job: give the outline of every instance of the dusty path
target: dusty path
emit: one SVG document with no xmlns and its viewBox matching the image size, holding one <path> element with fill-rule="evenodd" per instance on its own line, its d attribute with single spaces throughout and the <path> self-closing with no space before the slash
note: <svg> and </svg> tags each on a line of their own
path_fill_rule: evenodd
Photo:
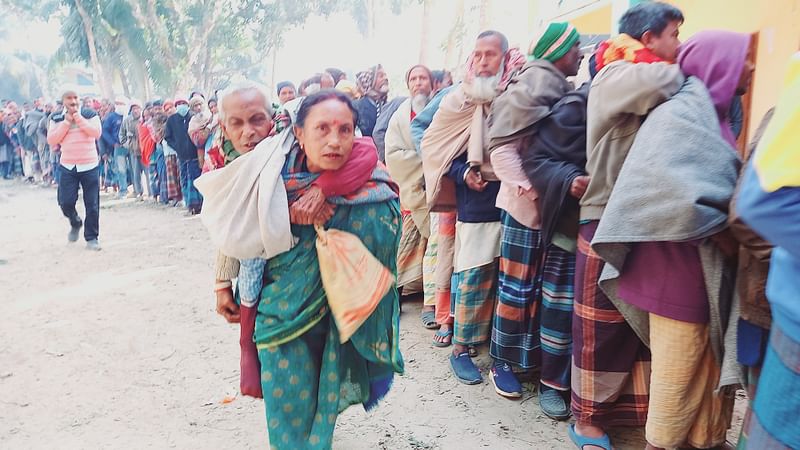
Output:
<svg viewBox="0 0 800 450">
<path fill-rule="evenodd" d="M 142 203 L 101 199 L 101 253 L 89 253 L 82 244 L 66 244 L 68 225 L 57 207 L 55 190 L 0 180 L 0 399 L 0 448 L 178 448 L 182 449 L 267 448 L 263 403 L 239 396 L 229 403 L 222 403 L 227 396 L 236 396 L 238 384 L 238 329 L 217 317 L 211 292 L 212 250 L 199 219 L 186 217 L 180 210 Z M 429 346 L 430 333 L 418 326 L 419 303 L 405 303 L 402 318 L 402 345 L 407 370 L 380 408 L 368 415 L 359 407 L 350 408 L 338 421 L 335 449 L 571 449 L 564 425 L 542 415 L 529 383 L 524 398 L 516 403 L 498 397 L 488 382 L 475 387 L 458 384 L 449 371 L 445 351 Z M 612 435 L 619 449 L 643 448 L 640 431 L 628 431 Z M 484 354 L 479 359 L 485 369 L 489 363 Z"/>
</svg>

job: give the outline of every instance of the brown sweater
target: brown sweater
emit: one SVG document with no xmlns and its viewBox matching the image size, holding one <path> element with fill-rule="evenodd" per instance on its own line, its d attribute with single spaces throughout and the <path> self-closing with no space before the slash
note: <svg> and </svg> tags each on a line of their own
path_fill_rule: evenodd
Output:
<svg viewBox="0 0 800 450">
<path fill-rule="evenodd" d="M 597 220 L 601 218 L 620 171 L 643 120 L 650 111 L 679 91 L 685 79 L 678 65 L 665 63 L 637 64 L 620 61 L 609 65 L 598 73 L 592 83 L 587 106 L 587 170 L 590 180 L 585 194 L 581 200 L 580 220 Z"/>
</svg>

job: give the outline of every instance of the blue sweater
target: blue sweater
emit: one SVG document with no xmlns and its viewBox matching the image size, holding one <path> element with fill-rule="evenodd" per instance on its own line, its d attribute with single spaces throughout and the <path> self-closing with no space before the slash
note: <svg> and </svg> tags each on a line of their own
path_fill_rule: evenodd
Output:
<svg viewBox="0 0 800 450">
<path fill-rule="evenodd" d="M 119 137 L 119 131 L 121 127 L 123 119 L 123 116 L 113 111 L 108 114 L 102 124 L 102 139 L 109 151 L 113 151 L 113 145 L 120 144 Z"/>
<path fill-rule="evenodd" d="M 747 168 L 737 203 L 737 211 L 744 222 L 766 239 L 775 245 L 772 255 L 766 293 L 771 306 L 773 319 L 785 334 L 800 343 L 800 187 L 785 187 L 773 192 L 765 192 L 761 187 L 758 176 L 751 163 Z"/>
</svg>

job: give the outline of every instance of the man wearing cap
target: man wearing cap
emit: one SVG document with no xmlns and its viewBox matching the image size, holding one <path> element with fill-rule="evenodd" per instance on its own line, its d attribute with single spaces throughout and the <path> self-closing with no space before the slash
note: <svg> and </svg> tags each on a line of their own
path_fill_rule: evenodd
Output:
<svg viewBox="0 0 800 450">
<path fill-rule="evenodd" d="M 574 86 L 566 78 L 577 74 L 582 60 L 578 31 L 569 23 L 552 23 L 530 45 L 526 63 L 492 105 L 489 134 L 491 161 L 501 185 L 496 204 L 501 210 L 502 229 L 500 255 L 498 302 L 493 326 L 490 353 L 495 361 L 491 373 L 496 390 L 501 396 L 518 399 L 522 394 L 522 387 L 511 370 L 512 366 L 526 370 L 540 368 L 539 403 L 544 413 L 554 419 L 563 420 L 569 416 L 568 399 L 570 384 L 572 293 L 574 262 L 568 250 L 556 246 L 544 247 L 540 232 L 541 222 L 538 197 L 523 169 L 520 151 L 535 141 L 540 121 L 549 115 L 552 107 Z"/>
<path fill-rule="evenodd" d="M 180 183 L 185 205 L 191 215 L 199 214 L 202 204 L 202 198 L 194 185 L 194 180 L 201 175 L 201 168 L 196 147 L 189 136 L 188 129 L 191 116 L 188 101 L 179 98 L 175 103 L 176 112 L 167 119 L 164 138 L 172 149 L 176 152 L 180 165 Z"/>
<path fill-rule="evenodd" d="M 142 108 L 138 101 L 132 100 L 127 115 L 123 121 L 122 125 L 119 132 L 119 139 L 121 146 L 127 150 L 128 154 L 128 166 L 130 169 L 135 196 L 141 199 L 143 194 L 141 179 L 144 169 L 142 161 L 142 154 L 139 142 L 139 125 L 142 112 Z"/>
<path fill-rule="evenodd" d="M 389 91 L 389 81 L 386 73 L 380 64 L 379 64 L 356 74 L 357 84 L 363 95 L 363 97 L 353 103 L 358 113 L 358 126 L 363 136 L 372 136 L 376 123 L 378 117 L 387 103 Z"/>
<path fill-rule="evenodd" d="M 83 196 L 86 216 L 84 234 L 89 250 L 101 250 L 98 240 L 99 230 L 99 185 L 98 156 L 95 142 L 101 135 L 101 124 L 99 118 L 94 110 L 88 109 L 80 110 L 78 97 L 75 91 L 67 89 L 61 94 L 64 108 L 63 113 L 53 115 L 47 135 L 48 144 L 52 147 L 60 146 L 61 154 L 60 181 L 58 185 L 58 202 L 63 214 L 69 219 L 71 227 L 68 237 L 69 242 L 76 242 L 81 228 L 84 224 L 77 212 L 75 206 L 77 201 L 79 188 L 83 190 Z"/>
<path fill-rule="evenodd" d="M 398 257 L 398 287 L 403 287 L 403 294 L 422 291 L 424 295 L 424 304 L 422 314 L 423 326 L 429 329 L 438 328 L 435 311 L 435 284 L 433 278 L 436 245 L 435 234 L 434 239 L 430 239 L 430 219 L 427 207 L 422 162 L 412 140 L 410 125 L 417 113 L 422 111 L 430 100 L 432 89 L 432 76 L 430 71 L 425 65 L 415 65 L 406 73 L 406 81 L 411 97 L 400 104 L 388 123 L 385 142 L 386 156 L 386 164 L 390 174 L 400 187 L 400 198 L 403 217 L 402 237 Z M 443 322 L 450 328 L 449 308 L 443 314 Z"/>
</svg>

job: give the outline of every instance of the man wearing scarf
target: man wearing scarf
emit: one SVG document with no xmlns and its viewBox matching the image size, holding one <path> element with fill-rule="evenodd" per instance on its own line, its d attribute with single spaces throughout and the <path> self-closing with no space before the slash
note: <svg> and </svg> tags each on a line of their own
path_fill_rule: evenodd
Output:
<svg viewBox="0 0 800 450">
<path fill-rule="evenodd" d="M 500 255 L 498 301 L 492 334 L 490 352 L 494 360 L 491 376 L 497 392 L 504 397 L 517 398 L 522 397 L 522 387 L 513 373 L 511 365 L 526 370 L 540 367 L 539 402 L 544 414 L 561 421 L 569 416 L 568 399 L 571 358 L 571 328 L 574 258 L 567 250 L 555 245 L 545 248 L 542 243 L 538 195 L 524 171 L 520 151 L 536 140 L 541 121 L 549 115 L 552 107 L 574 86 L 565 77 L 577 75 L 583 57 L 580 51 L 580 36 L 575 27 L 567 23 L 553 23 L 530 45 L 527 63 L 511 81 L 505 91 L 493 102 L 489 134 L 492 165 L 501 183 L 496 205 L 501 211 L 502 229 Z"/>
<path fill-rule="evenodd" d="M 642 427 L 647 420 L 650 352 L 615 306 L 597 285 L 605 262 L 589 248 L 617 178 L 643 120 L 651 110 L 678 92 L 684 81 L 680 68 L 675 63 L 679 44 L 678 29 L 683 22 L 683 15 L 677 8 L 661 2 L 645 2 L 632 7 L 621 17 L 619 29 L 621 34 L 602 44 L 595 53 L 597 75 L 592 82 L 587 109 L 587 170 L 590 180 L 580 203 L 581 207 L 575 279 L 573 330 L 572 411 L 577 423 L 569 428 L 569 435 L 578 447 L 589 445 L 610 449 L 611 445 L 605 428 L 619 426 Z"/>
<path fill-rule="evenodd" d="M 480 34 L 466 68 L 466 80 L 443 97 L 421 142 L 422 157 L 428 206 L 432 212 L 456 212 L 457 223 L 455 223 L 451 311 L 454 316 L 453 351 L 449 359 L 453 372 L 458 380 L 466 384 L 478 384 L 483 381 L 480 372 L 471 360 L 469 349 L 489 341 L 497 287 L 497 259 L 500 253 L 500 211 L 495 205 L 500 183 L 492 167 L 486 143 L 488 128 L 487 118 L 493 101 L 525 61 L 524 57 L 517 49 L 509 49 L 506 36 L 491 29 Z M 449 262 L 440 260 L 439 263 L 449 266 Z"/>
<path fill-rule="evenodd" d="M 431 218 L 427 209 L 422 162 L 412 140 L 410 125 L 417 113 L 422 111 L 430 100 L 432 89 L 432 78 L 430 70 L 425 65 L 416 65 L 407 72 L 406 81 L 411 97 L 401 103 L 389 122 L 386 132 L 386 164 L 390 174 L 400 187 L 400 200 L 403 217 L 403 226 L 398 257 L 398 287 L 402 287 L 404 295 L 422 291 L 424 295 L 424 304 L 422 314 L 423 325 L 430 330 L 438 327 L 435 315 L 435 284 L 432 279 L 435 266 L 436 248 L 435 233 L 431 240 L 430 225 Z M 443 317 L 449 329 L 449 309 Z"/>
<path fill-rule="evenodd" d="M 353 103 L 359 115 L 358 126 L 363 136 L 372 136 L 377 120 L 387 103 L 389 91 L 389 80 L 386 73 L 380 64 L 379 64 L 356 74 L 357 84 L 363 95 L 363 97 Z"/>
</svg>

